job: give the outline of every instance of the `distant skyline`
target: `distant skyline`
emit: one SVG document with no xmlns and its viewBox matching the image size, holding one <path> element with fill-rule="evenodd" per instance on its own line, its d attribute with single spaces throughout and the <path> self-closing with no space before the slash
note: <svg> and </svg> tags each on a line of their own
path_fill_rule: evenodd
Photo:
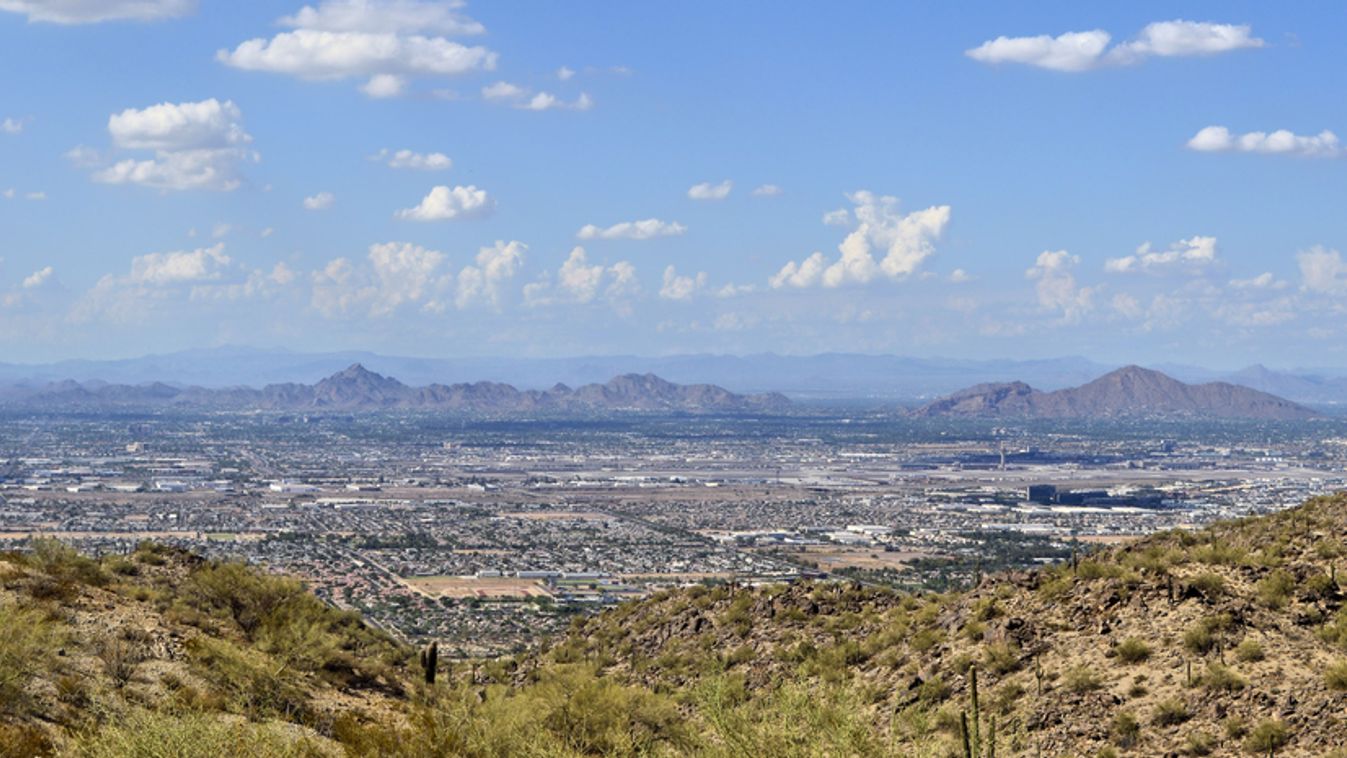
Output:
<svg viewBox="0 0 1347 758">
<path fill-rule="evenodd" d="M 434 2 L 430 0 L 0 0 L 0 65 L 10 74 L 0 100 L 0 349 L 5 363 L 118 358 L 229 344 L 316 352 L 354 349 L 423 357 L 721 354 L 846 352 L 987 359 L 1076 355 L 1113 363 L 1347 367 L 1347 231 L 1340 222 L 1347 154 L 1336 133 L 1347 130 L 1347 19 L 1318 7 L 1238 3 L 981 6 L 845 2 L 820 6 L 772 3 Z"/>
</svg>

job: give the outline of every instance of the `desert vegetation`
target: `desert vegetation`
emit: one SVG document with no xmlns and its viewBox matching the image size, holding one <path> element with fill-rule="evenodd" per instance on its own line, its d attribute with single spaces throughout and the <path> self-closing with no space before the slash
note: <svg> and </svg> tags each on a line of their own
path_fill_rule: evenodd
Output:
<svg viewBox="0 0 1347 758">
<path fill-rule="evenodd" d="M 325 755 L 392 756 L 883 755 L 1327 755 L 1343 746 L 1337 712 L 1347 684 L 1347 616 L 1334 567 L 1347 529 L 1347 498 L 1328 498 L 1273 516 L 1166 534 L 1042 570 L 989 577 L 970 590 L 909 595 L 839 581 L 747 587 L 724 584 L 669 591 L 583 619 L 542 651 L 493 660 L 445 660 L 434 646 L 416 650 L 315 599 L 299 581 L 235 563 L 210 562 L 148 543 L 129 555 L 89 558 L 51 541 L 0 558 L 0 755 Z"/>
</svg>

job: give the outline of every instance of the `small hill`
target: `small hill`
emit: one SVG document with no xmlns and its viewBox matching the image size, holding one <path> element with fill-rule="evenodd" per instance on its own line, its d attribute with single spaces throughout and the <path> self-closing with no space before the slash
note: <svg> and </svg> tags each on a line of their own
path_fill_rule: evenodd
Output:
<svg viewBox="0 0 1347 758">
<path fill-rule="evenodd" d="M 912 411 L 915 417 L 986 416 L 1050 418 L 1184 417 L 1279 420 L 1299 420 L 1316 417 L 1315 412 L 1285 399 L 1238 385 L 1221 382 L 1186 384 L 1157 371 L 1130 365 L 1109 373 L 1082 386 L 1049 392 L 1034 390 L 1024 383 L 990 384 L 979 385 L 936 400 Z"/>
</svg>

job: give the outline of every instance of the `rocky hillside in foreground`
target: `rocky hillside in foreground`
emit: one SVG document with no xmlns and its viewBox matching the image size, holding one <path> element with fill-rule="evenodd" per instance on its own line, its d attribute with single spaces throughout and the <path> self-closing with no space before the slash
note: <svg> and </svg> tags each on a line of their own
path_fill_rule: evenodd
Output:
<svg viewBox="0 0 1347 758">
<path fill-rule="evenodd" d="M 314 600 L 297 582 L 150 546 L 95 562 L 48 542 L 25 554 L 0 554 L 0 755 L 81 755 L 638 756 L 965 756 L 1189 756 L 1212 755 L 1347 756 L 1347 602 L 1336 567 L 1347 564 L 1347 497 L 1338 495 L 1270 516 L 1156 536 L 1055 567 L 990 578 L 966 592 L 912 596 L 848 583 L 802 583 L 755 588 L 697 587 L 669 592 L 583 619 L 545 651 L 507 660 L 440 663 L 438 682 L 427 687 L 413 651 Z"/>
<path fill-rule="evenodd" d="M 962 755 L 961 720 L 978 730 L 987 756 L 994 727 L 996 755 L 1256 755 L 1347 756 L 1347 608 L 1337 574 L 1347 546 L 1347 496 L 1320 499 L 1278 515 L 1223 524 L 1195 533 L 1167 533 L 1056 568 L 991 578 L 967 592 L 913 597 L 843 583 L 676 592 L 614 610 L 587 622 L 549 654 L 553 660 L 600 660 L 613 675 L 659 691 L 697 692 L 701 708 L 730 709 L 735 702 L 757 702 L 761 723 L 738 717 L 714 717 L 754 745 L 784 744 L 835 718 L 842 720 L 824 754 Z M 817 708 L 780 721 L 771 710 L 787 707 L 804 692 Z"/>
<path fill-rule="evenodd" d="M 0 405 L 30 409 L 194 408 L 199 409 L 302 411 L 325 410 L 356 411 L 381 410 L 415 410 L 482 414 L 644 412 L 756 412 L 784 410 L 791 402 L 780 394 L 742 395 L 708 384 L 678 385 L 652 375 L 622 374 L 603 384 L 589 384 L 574 389 L 560 383 L 547 390 L 520 390 L 508 384 L 481 382 L 413 387 L 355 364 L 312 385 L 290 383 L 254 388 L 211 389 L 198 387 L 181 388 L 162 383 L 122 385 L 65 381 L 35 387 L 17 386 L 0 389 Z"/>
<path fill-rule="evenodd" d="M 1180 417 L 1279 420 L 1299 420 L 1316 417 L 1314 411 L 1282 398 L 1242 386 L 1223 382 L 1186 384 L 1157 371 L 1130 366 L 1109 373 L 1082 386 L 1049 392 L 1039 391 L 1022 382 L 981 384 L 933 401 L 912 411 L 914 417 L 976 416 L 1038 418 Z"/>
</svg>

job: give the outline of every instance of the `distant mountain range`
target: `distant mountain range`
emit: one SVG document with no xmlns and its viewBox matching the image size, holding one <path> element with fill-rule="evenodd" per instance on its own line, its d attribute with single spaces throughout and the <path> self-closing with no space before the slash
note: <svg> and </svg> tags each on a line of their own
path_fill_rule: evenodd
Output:
<svg viewBox="0 0 1347 758">
<path fill-rule="evenodd" d="M 725 412 L 779 411 L 788 407 L 791 401 L 779 394 L 740 395 L 709 384 L 682 385 L 671 383 L 651 374 L 618 376 L 602 384 L 589 384 L 573 389 L 561 383 L 546 390 L 520 390 L 508 384 L 488 382 L 413 387 L 369 370 L 357 363 L 312 385 L 296 383 L 271 384 L 259 389 L 244 387 L 221 388 L 177 387 L 161 382 L 132 385 L 66 380 L 39 386 L 15 386 L 0 390 L 0 405 L 27 408 L 96 409 L 161 407 L 266 410 L 432 410 L 489 414 L 618 412 L 623 411 Z"/>
<path fill-rule="evenodd" d="M 806 356 L 693 354 L 655 357 L 622 355 L 561 358 L 501 358 L 479 357 L 429 358 L 384 355 L 358 351 L 311 353 L 241 347 L 219 347 L 116 360 L 80 360 L 28 365 L 0 363 L 0 383 L 34 388 L 65 380 L 133 385 L 161 382 L 174 387 L 220 388 L 316 382 L 355 363 L 413 386 L 485 382 L 510 384 L 521 390 L 546 390 L 559 381 L 572 387 L 605 382 L 617 375 L 653 373 L 677 384 L 713 384 L 737 393 L 780 392 L 801 400 L 863 400 L 912 403 L 935 398 L 974 384 L 1000 382 L 1012 377 L 1046 391 L 1078 386 L 1119 366 L 1077 357 L 1024 360 L 972 360 L 836 353 Z M 1274 370 L 1258 365 L 1234 372 L 1213 371 L 1191 365 L 1150 365 L 1184 382 L 1224 381 L 1275 394 L 1299 403 L 1347 406 L 1347 370 L 1326 368 Z"/>
<path fill-rule="evenodd" d="M 980 384 L 939 399 L 913 410 L 910 415 L 924 417 L 1103 418 L 1181 416 L 1204 418 L 1238 418 L 1276 420 L 1295 420 L 1312 418 L 1318 415 L 1312 410 L 1280 397 L 1246 387 L 1224 382 L 1186 384 L 1158 371 L 1128 365 L 1081 386 L 1048 392 L 1037 390 L 1022 382 Z"/>
</svg>

